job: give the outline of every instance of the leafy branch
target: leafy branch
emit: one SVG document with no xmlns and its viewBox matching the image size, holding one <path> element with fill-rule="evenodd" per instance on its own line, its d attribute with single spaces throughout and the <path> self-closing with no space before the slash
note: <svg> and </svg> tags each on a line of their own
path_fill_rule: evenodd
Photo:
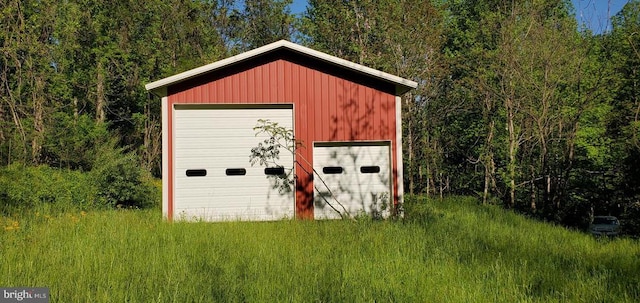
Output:
<svg viewBox="0 0 640 303">
<path fill-rule="evenodd" d="M 344 206 L 336 198 L 326 183 L 308 161 L 303 156 L 295 154 L 298 147 L 304 147 L 302 142 L 295 139 L 293 130 L 280 125 L 268 119 L 259 119 L 256 126 L 252 129 L 256 132 L 256 136 L 265 135 L 268 137 L 251 150 L 250 162 L 252 166 L 257 163 L 262 166 L 273 167 L 284 167 L 284 173 L 279 175 L 270 175 L 267 177 L 272 179 L 274 183 L 274 187 L 278 189 L 280 193 L 288 193 L 293 190 L 294 178 L 297 178 L 293 168 L 288 169 L 279 164 L 280 154 L 281 149 L 289 151 L 294 157 L 294 163 L 299 165 L 305 172 L 310 173 L 297 161 L 300 159 L 312 169 L 312 173 L 317 177 L 328 190 L 333 202 L 329 202 L 323 195 L 322 198 L 328 206 L 339 214 L 341 218 L 348 218 L 353 219 L 353 217 Z M 332 203 L 334 202 L 343 210 L 341 211 Z M 314 183 L 314 189 L 318 190 Z"/>
</svg>

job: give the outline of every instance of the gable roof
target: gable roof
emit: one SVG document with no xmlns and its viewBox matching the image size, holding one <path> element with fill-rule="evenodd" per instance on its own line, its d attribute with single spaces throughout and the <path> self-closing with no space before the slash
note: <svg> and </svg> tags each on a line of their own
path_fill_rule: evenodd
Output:
<svg viewBox="0 0 640 303">
<path fill-rule="evenodd" d="M 193 69 L 159 80 L 149 83 L 145 85 L 146 90 L 160 96 L 167 96 L 167 87 L 214 71 L 222 69 L 228 66 L 261 56 L 280 49 L 286 49 L 317 60 L 322 61 L 335 66 L 362 74 L 391 84 L 395 86 L 396 95 L 400 95 L 412 89 L 417 87 L 417 83 L 413 81 L 383 72 L 318 51 L 285 40 L 281 40 L 252 50 L 218 61 Z"/>
</svg>

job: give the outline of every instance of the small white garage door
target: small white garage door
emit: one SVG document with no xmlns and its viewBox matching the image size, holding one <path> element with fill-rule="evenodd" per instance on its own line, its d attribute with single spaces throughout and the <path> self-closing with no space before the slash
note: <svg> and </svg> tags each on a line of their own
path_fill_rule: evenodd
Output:
<svg viewBox="0 0 640 303">
<path fill-rule="evenodd" d="M 376 143 L 332 143 L 315 143 L 313 153 L 313 166 L 317 173 L 314 177 L 314 216 L 318 219 L 326 219 L 341 218 L 340 213 L 346 214 L 345 210 L 352 216 L 363 214 L 388 217 L 391 198 L 390 149 L 388 142 Z"/>
<path fill-rule="evenodd" d="M 184 105 L 176 107 L 174 113 L 174 215 L 176 219 L 217 221 L 230 220 L 275 220 L 294 216 L 294 191 L 283 192 L 275 181 L 276 175 L 293 168 L 293 154 L 281 149 L 278 163 L 282 168 L 273 165 L 268 169 L 258 164 L 252 166 L 250 162 L 251 149 L 265 140 L 266 135 L 256 135 L 255 127 L 259 119 L 267 119 L 287 128 L 293 129 L 293 111 L 291 106 L 262 108 L 223 108 Z"/>
</svg>

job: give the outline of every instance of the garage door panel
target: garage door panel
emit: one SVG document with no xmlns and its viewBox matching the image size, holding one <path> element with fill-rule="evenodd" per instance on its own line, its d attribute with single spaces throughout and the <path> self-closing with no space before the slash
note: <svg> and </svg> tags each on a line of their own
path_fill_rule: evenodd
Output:
<svg viewBox="0 0 640 303">
<path fill-rule="evenodd" d="M 188 178 L 190 177 L 176 179 L 176 186 L 180 186 L 180 188 L 189 189 L 197 189 L 202 188 L 215 189 L 216 191 L 220 191 L 228 189 L 261 188 L 264 193 L 269 189 L 273 187 L 274 181 L 263 176 L 254 176 L 250 177 L 244 176 L 222 177 L 210 176 L 212 177 L 196 177 Z M 216 186 L 216 184 L 225 184 L 225 186 Z M 180 194 L 188 194 L 184 192 Z M 233 181 L 228 179 L 233 178 Z"/>
<path fill-rule="evenodd" d="M 252 168 L 250 161 L 250 156 L 221 155 L 212 154 L 210 155 L 195 157 L 176 157 L 176 160 L 179 160 L 179 167 L 177 164 L 175 168 L 185 171 L 189 169 L 207 169 L 208 171 L 224 173 L 225 169 L 230 168 L 243 168 L 249 171 L 254 171 L 257 167 L 261 172 L 264 168 L 264 166 L 261 170 L 257 163 Z M 207 159 L 203 159 L 204 157 L 211 158 L 215 157 L 221 162 L 213 162 Z M 177 172 L 181 175 L 185 174 L 182 172 Z"/>
<path fill-rule="evenodd" d="M 188 151 L 192 149 L 207 149 L 230 148 L 246 148 L 248 149 L 242 153 L 246 154 L 250 154 L 250 148 L 254 147 L 265 140 L 267 137 L 258 137 L 254 135 L 247 136 L 212 137 L 199 137 L 195 136 L 191 137 L 182 137 L 184 144 L 177 149 L 176 150 Z"/>
<path fill-rule="evenodd" d="M 271 214 L 277 214 L 279 219 L 286 217 L 291 217 L 292 213 L 283 214 L 281 210 L 283 207 L 287 207 L 287 205 L 273 202 L 266 204 L 261 200 L 257 201 L 253 204 L 250 202 L 236 202 L 241 199 L 247 201 L 251 199 L 251 196 L 238 196 L 239 199 L 217 200 L 202 200 L 200 199 L 184 200 L 189 203 L 187 207 L 176 208 L 176 210 L 199 209 L 212 214 L 232 215 L 242 213 Z M 211 206 L 215 203 L 215 207 Z"/>
<path fill-rule="evenodd" d="M 282 217 L 293 214 L 282 214 L 281 209 L 287 207 L 291 201 L 280 201 L 274 200 L 267 203 L 262 199 L 255 199 L 255 196 L 247 194 L 245 195 L 239 195 L 231 197 L 203 199 L 198 197 L 185 197 L 184 200 L 183 206 L 175 208 L 177 209 L 201 209 L 213 213 L 224 213 L 227 215 L 233 213 L 234 211 L 238 213 L 250 211 L 256 213 L 279 213 L 281 218 Z"/>
<path fill-rule="evenodd" d="M 175 159 L 180 160 L 190 160 L 197 164 L 199 162 L 204 163 L 220 162 L 212 159 L 222 157 L 229 159 L 237 159 L 234 163 L 246 166 L 250 166 L 251 152 L 250 154 L 251 147 L 240 147 L 236 148 L 226 148 L 214 149 L 216 148 L 198 149 L 192 150 L 187 153 L 177 151 Z M 288 155 L 283 155 L 283 150 L 279 156 L 285 157 Z M 248 152 L 241 152 L 245 150 Z"/>
<path fill-rule="evenodd" d="M 229 118 L 254 119 L 252 120 L 265 119 L 276 119 L 283 121 L 278 123 L 288 123 L 287 119 L 291 118 L 290 114 L 286 112 L 292 110 L 289 108 L 256 108 L 226 109 L 222 108 L 202 109 L 191 109 L 187 106 L 180 109 L 176 109 L 175 114 L 177 118 L 185 117 L 192 118 L 210 118 L 212 117 L 225 119 Z M 265 110 L 270 112 L 268 117 L 264 115 Z M 185 110 L 192 110 L 188 114 Z"/>
<path fill-rule="evenodd" d="M 274 186 L 270 186 L 269 184 L 263 184 L 266 186 L 236 186 L 238 185 L 223 188 L 224 184 L 220 184 L 217 186 L 212 186 L 212 184 L 200 184 L 197 186 L 191 184 L 187 185 L 182 185 L 182 188 L 189 190 L 181 193 L 180 197 L 197 196 L 201 196 L 205 198 L 209 195 L 219 195 L 224 193 L 224 196 L 235 196 L 248 193 L 265 196 L 271 192 L 269 190 L 277 191 L 279 189 Z M 196 194 L 196 191 L 202 192 L 202 194 Z"/>
<path fill-rule="evenodd" d="M 343 192 L 351 192 L 358 193 L 364 191 L 369 191 L 373 190 L 378 191 L 388 191 L 389 187 L 385 184 L 377 184 L 365 183 L 371 181 L 363 181 L 365 182 L 358 183 L 352 182 L 354 183 L 341 183 L 335 184 L 337 183 L 325 182 L 330 186 L 332 191 L 335 189 L 339 190 Z"/>
<path fill-rule="evenodd" d="M 249 119 L 248 122 L 251 123 L 251 128 L 246 128 L 247 121 L 245 121 L 245 125 L 228 124 L 223 127 L 215 127 L 215 125 L 208 125 L 195 128 L 195 126 L 187 128 L 183 127 L 175 129 L 175 134 L 178 135 L 187 137 L 200 136 L 225 136 L 227 137 L 232 134 L 236 135 L 247 136 L 255 136 L 256 132 L 253 128 L 257 123 L 257 119 L 256 121 Z M 289 124 L 282 124 L 280 126 L 286 127 L 288 128 L 292 126 Z M 219 119 L 215 119 L 217 122 L 215 123 L 226 123 L 223 121 L 217 121 Z M 232 129 L 234 133 L 229 133 Z"/>
<path fill-rule="evenodd" d="M 390 148 L 388 144 L 381 144 L 377 145 L 367 144 L 358 145 L 358 143 L 344 144 L 336 146 L 314 146 L 314 167 L 318 174 L 318 178 L 324 180 L 324 184 L 320 181 L 315 183 L 314 213 L 317 218 L 340 218 L 339 214 L 330 207 L 327 202 L 342 211 L 343 206 L 352 215 L 364 212 L 369 214 L 380 213 L 382 204 L 390 203 L 391 184 L 390 180 Z M 324 168 L 331 168 L 330 171 L 337 171 L 336 166 L 342 169 L 341 173 L 326 173 Z"/>
<path fill-rule="evenodd" d="M 245 219 L 250 220 L 275 220 L 285 217 L 293 217 L 294 209 L 294 192 L 280 193 L 272 176 L 265 175 L 264 166 L 250 164 L 251 149 L 267 138 L 264 134 L 257 136 L 253 129 L 259 119 L 268 119 L 285 126 L 292 126 L 293 117 L 292 108 L 234 109 L 190 109 L 186 106 L 175 110 L 174 153 L 175 195 L 174 210 L 176 214 L 181 213 L 207 220 Z M 293 169 L 293 156 L 287 150 L 281 150 L 279 164 L 286 165 L 288 170 Z M 205 170 L 207 175 L 187 176 L 187 170 Z M 243 175 L 227 175 L 227 169 L 244 169 Z"/>
<path fill-rule="evenodd" d="M 219 131 L 228 130 L 240 130 L 244 133 L 248 133 L 252 132 L 254 127 L 258 124 L 258 119 L 249 118 L 245 120 L 251 121 L 251 128 L 247 129 L 242 129 L 246 126 L 246 122 L 242 122 L 234 121 L 234 119 L 226 118 L 225 119 L 212 117 L 213 118 L 205 118 L 195 119 L 198 121 L 190 121 L 191 125 L 177 125 L 174 131 L 181 132 L 186 132 L 192 130 L 196 130 L 200 131 L 205 130 Z M 288 127 L 293 124 L 287 123 L 279 123 L 280 126 Z M 276 120 L 274 119 L 270 119 L 271 121 Z M 221 125 L 218 128 L 217 125 Z"/>
<path fill-rule="evenodd" d="M 251 164 L 248 156 L 242 157 L 226 155 L 227 156 L 217 156 L 214 154 L 210 155 L 205 156 L 207 157 L 216 157 L 221 162 L 227 162 L 225 163 L 211 162 L 211 160 L 204 160 L 200 158 L 191 157 L 189 158 L 182 157 L 176 159 L 181 161 L 180 165 L 175 167 L 185 171 L 191 169 L 207 169 L 208 171 L 224 173 L 225 169 L 230 168 L 243 168 L 248 171 L 252 170 Z"/>
<path fill-rule="evenodd" d="M 340 163 L 348 165 L 349 164 L 358 163 L 363 164 L 368 162 L 374 164 L 380 161 L 383 161 L 388 158 L 389 146 L 344 146 L 326 147 L 322 147 L 316 147 L 314 150 L 314 160 L 317 155 L 318 159 L 319 159 L 329 163 Z"/>
<path fill-rule="evenodd" d="M 237 128 L 217 129 L 213 128 L 209 129 L 199 128 L 201 129 L 184 129 L 176 131 L 176 135 L 180 136 L 184 138 L 237 138 L 256 137 L 256 132 L 251 129 L 247 130 L 238 131 Z M 222 143 L 226 143 L 226 141 L 222 142 L 214 142 L 219 144 Z M 233 130 L 233 132 L 230 131 Z"/>
<path fill-rule="evenodd" d="M 275 188 L 271 193 L 266 193 L 258 188 L 240 188 L 224 190 L 215 190 L 213 191 L 201 188 L 196 189 L 192 189 L 180 197 L 185 204 L 189 201 L 200 201 L 212 207 L 219 207 L 221 202 L 236 201 L 237 205 L 249 203 L 251 199 L 255 200 L 264 200 L 264 197 L 256 197 L 259 195 L 268 196 L 272 194 L 273 198 L 268 200 L 273 203 L 279 203 L 277 199 L 272 199 L 281 194 Z M 285 202 L 288 204 L 292 202 L 287 199 L 282 199 L 283 203 Z M 183 207 L 191 207 L 193 206 L 190 202 Z M 250 199 L 237 199 L 241 197 L 249 197 Z"/>
<path fill-rule="evenodd" d="M 258 124 L 259 120 L 265 118 L 264 111 L 252 116 L 250 115 L 242 117 L 236 117 L 218 116 L 214 115 L 207 117 L 201 117 L 197 118 L 188 116 L 181 119 L 188 119 L 187 123 L 183 123 L 175 126 L 175 131 L 194 130 L 219 130 L 244 129 L 245 132 L 252 130 Z M 280 120 L 286 119 L 288 117 L 276 116 L 269 116 L 268 120 L 276 122 L 281 126 L 292 126 L 291 122 L 284 121 L 280 122 Z M 251 123 L 251 128 L 245 129 L 247 120 Z"/>
<path fill-rule="evenodd" d="M 287 206 L 283 201 L 270 201 L 269 203 L 265 203 L 262 199 L 258 199 L 252 200 L 254 196 L 246 195 L 239 195 L 232 198 L 222 199 L 210 199 L 206 200 L 195 197 L 191 197 L 185 198 L 185 205 L 176 209 L 190 209 L 199 208 L 203 209 L 206 208 L 212 211 L 231 211 L 235 209 L 239 212 L 251 209 L 255 212 L 268 211 L 272 212 Z"/>
<path fill-rule="evenodd" d="M 234 181 L 246 183 L 249 182 L 256 182 L 261 179 L 263 183 L 265 178 L 271 178 L 271 176 L 265 174 L 265 167 L 257 164 L 253 167 L 246 165 L 237 165 L 235 166 L 231 163 L 227 164 L 223 163 L 215 163 L 208 165 L 194 165 L 188 168 L 182 168 L 176 169 L 176 180 L 181 179 L 187 179 L 197 183 L 199 179 L 216 177 L 220 179 L 208 181 L 209 182 L 221 182 Z M 247 172 L 243 175 L 227 175 L 227 169 L 243 169 Z M 196 170 L 204 170 L 207 176 L 187 176 L 187 171 L 193 171 Z M 284 168 L 285 173 L 290 172 L 291 168 Z M 253 178 L 258 178 L 255 180 L 246 178 Z M 216 165 L 218 167 L 213 167 L 212 165 Z M 227 158 L 222 158 L 220 159 L 224 160 Z"/>
<path fill-rule="evenodd" d="M 221 198 L 215 198 L 203 199 L 200 197 L 183 197 L 184 201 L 183 205 L 175 209 L 179 209 L 208 208 L 215 211 L 220 210 L 231 210 L 235 209 L 240 210 L 252 209 L 257 212 L 269 209 L 276 207 L 280 208 L 289 206 L 287 205 L 292 201 L 279 200 L 275 200 L 265 203 L 263 199 L 256 199 L 255 196 L 249 193 L 243 194 L 235 194 L 237 195 Z"/>
</svg>

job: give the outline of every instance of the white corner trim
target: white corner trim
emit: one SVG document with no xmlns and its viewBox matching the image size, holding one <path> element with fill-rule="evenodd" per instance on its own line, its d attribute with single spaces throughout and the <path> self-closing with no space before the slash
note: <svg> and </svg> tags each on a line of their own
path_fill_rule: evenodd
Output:
<svg viewBox="0 0 640 303">
<path fill-rule="evenodd" d="M 403 177 L 403 152 L 402 148 L 403 144 L 402 137 L 402 119 L 401 108 L 402 99 L 399 95 L 395 97 L 396 103 L 396 144 L 397 164 L 396 162 L 397 170 L 397 190 L 398 202 L 400 206 L 403 202 L 404 189 Z"/>
<path fill-rule="evenodd" d="M 168 159 L 169 151 L 169 140 L 168 133 L 169 135 L 168 123 L 171 113 L 168 103 L 168 97 L 164 96 L 161 100 L 162 124 L 161 134 L 162 142 L 162 208 L 162 215 L 164 219 L 168 219 L 168 215 L 169 187 L 169 178 L 173 176 L 173 174 L 170 174 L 168 169 L 169 163 L 169 157 Z"/>
</svg>

